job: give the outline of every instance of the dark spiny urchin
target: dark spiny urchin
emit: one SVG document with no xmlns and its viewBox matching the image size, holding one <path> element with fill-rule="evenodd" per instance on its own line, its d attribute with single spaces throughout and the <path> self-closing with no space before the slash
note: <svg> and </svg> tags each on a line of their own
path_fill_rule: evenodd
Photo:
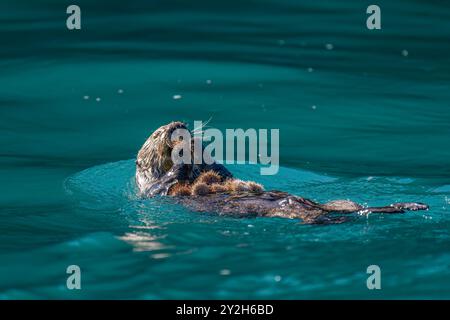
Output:
<svg viewBox="0 0 450 320">
<path fill-rule="evenodd" d="M 185 184 L 176 184 L 170 189 L 169 194 L 169 195 L 178 196 L 187 196 L 191 195 L 191 188 L 189 185 Z"/>
<path fill-rule="evenodd" d="M 234 188 L 234 192 L 244 192 L 249 191 L 249 189 L 248 185 L 244 181 L 236 179 L 234 182 L 233 186 Z"/>
<path fill-rule="evenodd" d="M 205 172 L 204 172 L 198 177 L 196 181 L 198 182 L 202 182 L 208 185 L 212 185 L 212 184 L 221 182 L 221 178 L 219 174 L 214 171 L 210 170 Z"/>
<path fill-rule="evenodd" d="M 228 192 L 234 192 L 234 179 L 229 179 L 225 180 L 225 181 L 223 185 Z"/>
<path fill-rule="evenodd" d="M 217 183 L 215 183 L 210 186 L 210 191 L 213 193 L 224 193 L 228 191 L 227 187 L 225 185 Z"/>
<path fill-rule="evenodd" d="M 202 196 L 206 195 L 210 192 L 210 188 L 209 187 L 206 183 L 202 182 L 197 182 L 192 186 L 192 190 L 191 194 L 194 195 Z"/>
<path fill-rule="evenodd" d="M 224 185 L 229 192 L 237 193 L 241 192 L 245 192 L 249 190 L 245 182 L 241 180 L 237 179 L 227 179 Z"/>
<path fill-rule="evenodd" d="M 259 193 L 263 191 L 264 191 L 264 187 L 260 184 L 257 183 L 253 181 L 247 181 L 246 183 L 250 192 Z"/>
</svg>

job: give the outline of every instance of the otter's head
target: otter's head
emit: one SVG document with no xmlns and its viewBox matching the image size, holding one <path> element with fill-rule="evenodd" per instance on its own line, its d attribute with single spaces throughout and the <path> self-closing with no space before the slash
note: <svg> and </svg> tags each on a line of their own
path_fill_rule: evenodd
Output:
<svg viewBox="0 0 450 320">
<path fill-rule="evenodd" d="M 186 124 L 176 121 L 178 122 L 172 122 L 157 129 L 146 141 L 138 153 L 136 163 L 137 175 L 145 175 L 141 177 L 136 177 L 139 179 L 153 180 L 158 179 L 161 177 L 171 169 L 173 165 L 172 158 L 172 151 L 177 142 L 173 142 L 171 139 L 173 132 L 178 129 L 183 129 L 188 130 Z"/>
</svg>

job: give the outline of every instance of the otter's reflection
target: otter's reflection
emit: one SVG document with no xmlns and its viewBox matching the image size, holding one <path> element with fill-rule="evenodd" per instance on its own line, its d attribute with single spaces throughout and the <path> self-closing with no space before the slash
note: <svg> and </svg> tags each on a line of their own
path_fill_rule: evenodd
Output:
<svg viewBox="0 0 450 320">
<path fill-rule="evenodd" d="M 148 251 L 153 253 L 152 257 L 157 259 L 166 258 L 170 256 L 170 254 L 166 252 L 160 252 L 164 250 L 170 249 L 170 246 L 164 244 L 162 241 L 166 236 L 166 234 L 161 234 L 161 231 L 165 230 L 165 228 L 148 219 L 144 217 L 140 217 L 139 222 L 128 226 L 131 230 L 118 238 L 122 240 L 129 244 L 133 246 L 133 251 L 138 252 L 144 252 Z"/>
</svg>

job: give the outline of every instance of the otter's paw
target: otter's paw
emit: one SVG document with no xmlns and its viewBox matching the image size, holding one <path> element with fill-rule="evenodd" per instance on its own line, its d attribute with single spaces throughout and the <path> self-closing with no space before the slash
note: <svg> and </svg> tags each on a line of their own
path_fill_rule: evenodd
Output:
<svg viewBox="0 0 450 320">
<path fill-rule="evenodd" d="M 390 205 L 393 207 L 398 209 L 414 211 L 423 210 L 428 210 L 429 208 L 429 206 L 425 204 L 421 203 L 408 202 L 404 203 L 397 203 Z"/>
</svg>

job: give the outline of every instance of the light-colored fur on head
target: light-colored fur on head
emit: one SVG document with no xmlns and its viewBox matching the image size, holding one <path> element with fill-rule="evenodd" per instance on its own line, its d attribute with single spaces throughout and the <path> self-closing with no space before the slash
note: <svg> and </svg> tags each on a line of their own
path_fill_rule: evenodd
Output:
<svg viewBox="0 0 450 320">
<path fill-rule="evenodd" d="M 154 132 L 146 141 L 138 153 L 136 162 L 139 167 L 144 170 L 148 170 L 154 178 L 158 178 L 165 174 L 173 165 L 171 158 L 171 152 L 173 148 L 173 144 L 171 138 L 172 133 L 177 129 L 187 129 L 186 125 L 181 122 L 172 122 L 169 124 L 161 127 Z"/>
<path fill-rule="evenodd" d="M 171 137 L 172 133 L 177 129 L 187 129 L 186 125 L 181 122 L 172 122 L 157 129 L 146 141 L 138 153 L 136 161 L 136 181 L 140 190 L 145 190 L 145 187 L 150 183 L 162 177 L 173 165 L 171 152 L 174 146 Z"/>
</svg>

